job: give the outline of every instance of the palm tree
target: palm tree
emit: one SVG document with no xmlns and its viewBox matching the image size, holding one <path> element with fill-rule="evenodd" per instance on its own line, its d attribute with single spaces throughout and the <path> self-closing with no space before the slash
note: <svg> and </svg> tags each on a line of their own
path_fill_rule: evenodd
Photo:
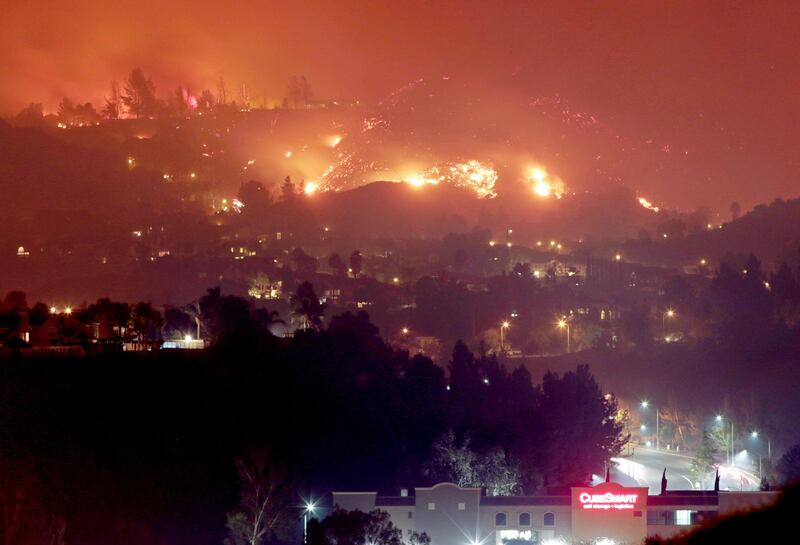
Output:
<svg viewBox="0 0 800 545">
<path fill-rule="evenodd" d="M 291 296 L 290 301 L 293 308 L 292 313 L 293 317 L 300 319 L 304 330 L 311 326 L 318 329 L 322 324 L 322 320 L 327 304 L 321 303 L 314 290 L 312 284 L 306 281 L 301 283 L 298 287 L 296 293 Z"/>
</svg>

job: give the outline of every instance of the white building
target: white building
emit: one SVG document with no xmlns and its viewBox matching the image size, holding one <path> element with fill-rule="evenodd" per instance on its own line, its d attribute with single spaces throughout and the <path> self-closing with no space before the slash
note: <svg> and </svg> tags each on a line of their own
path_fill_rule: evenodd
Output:
<svg viewBox="0 0 800 545">
<path fill-rule="evenodd" d="M 407 540 L 414 531 L 428 533 L 433 545 L 516 545 L 604 543 L 632 545 L 642 543 L 647 536 L 667 537 L 688 529 L 706 519 L 771 504 L 777 500 L 778 492 L 730 492 L 668 491 L 665 495 L 647 496 L 648 488 L 624 487 L 615 483 L 603 483 L 594 487 L 574 487 L 569 495 L 537 496 L 485 496 L 479 488 L 463 488 L 450 483 L 442 483 L 429 488 L 416 488 L 412 495 L 380 496 L 375 492 L 333 492 L 334 505 L 347 510 L 369 511 L 377 508 L 386 511 Z"/>
</svg>

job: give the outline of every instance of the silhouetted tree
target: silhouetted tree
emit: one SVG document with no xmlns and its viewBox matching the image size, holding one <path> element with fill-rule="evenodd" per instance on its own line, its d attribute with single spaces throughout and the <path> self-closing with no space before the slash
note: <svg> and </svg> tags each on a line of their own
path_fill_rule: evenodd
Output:
<svg viewBox="0 0 800 545">
<path fill-rule="evenodd" d="M 110 96 L 105 97 L 105 104 L 100 113 L 107 119 L 116 119 L 120 118 L 123 112 L 123 104 L 119 89 L 118 83 L 112 80 L 110 92 Z"/>
<path fill-rule="evenodd" d="M 360 251 L 356 250 L 351 253 L 349 260 L 349 267 L 354 278 L 357 278 L 360 273 L 361 273 L 363 264 L 363 257 Z"/>
<path fill-rule="evenodd" d="M 357 510 L 349 511 L 337 508 L 321 522 L 322 531 L 329 545 L 402 545 L 402 537 L 400 529 L 394 526 L 388 513 L 384 511 L 376 509 L 366 513 Z"/>
<path fill-rule="evenodd" d="M 783 483 L 787 485 L 800 483 L 800 444 L 796 444 L 787 451 L 786 451 L 777 464 L 777 469 Z"/>
<path fill-rule="evenodd" d="M 204 89 L 197 98 L 197 108 L 199 112 L 207 112 L 211 111 L 214 107 L 216 103 L 216 98 L 212 92 L 208 89 Z"/>
<path fill-rule="evenodd" d="M 294 316 L 300 319 L 301 327 L 306 330 L 310 327 L 317 328 L 321 327 L 324 314 L 327 304 L 321 303 L 313 288 L 312 284 L 308 282 L 302 282 L 297 288 L 296 292 L 291 296 L 290 300 L 292 307 L 292 312 Z"/>
<path fill-rule="evenodd" d="M 3 303 L 4 308 L 17 311 L 26 310 L 28 307 L 26 292 L 14 290 L 9 292 L 4 298 Z"/>
<path fill-rule="evenodd" d="M 505 451 L 500 447 L 493 447 L 480 452 L 471 449 L 471 441 L 468 434 L 459 444 L 454 431 L 450 430 L 433 444 L 431 458 L 426 464 L 425 472 L 433 482 L 452 482 L 463 487 L 485 488 L 487 495 L 493 496 L 518 494 L 521 490 L 519 473 L 515 464 L 509 463 Z"/>
<path fill-rule="evenodd" d="M 540 427 L 539 431 L 533 430 L 538 454 L 534 459 L 542 475 L 548 475 L 553 483 L 567 484 L 586 481 L 593 471 L 598 471 L 622 450 L 629 437 L 622 435 L 623 424 L 616 421 L 617 405 L 614 396 L 605 396 L 586 365 L 581 365 L 573 372 L 567 372 L 562 376 L 549 372 L 543 377 L 540 403 L 535 415 Z"/>
<path fill-rule="evenodd" d="M 341 256 L 337 253 L 334 253 L 329 256 L 328 261 L 328 266 L 336 276 L 346 276 L 347 272 L 347 266 L 344 262 Z"/>
<path fill-rule="evenodd" d="M 57 114 L 60 120 L 65 123 L 69 124 L 73 122 L 75 114 L 75 110 L 74 106 L 72 102 L 68 97 L 63 97 L 58 106 Z"/>
<path fill-rule="evenodd" d="M 696 452 L 692 460 L 690 472 L 694 481 L 702 483 L 703 479 L 707 476 L 712 467 L 715 462 L 718 455 L 718 451 L 714 441 L 708 431 L 704 429 L 702 435 L 700 447 Z"/>
<path fill-rule="evenodd" d="M 228 515 L 229 545 L 263 545 L 267 536 L 285 530 L 294 518 L 293 513 L 295 492 L 285 469 L 274 460 L 269 450 L 263 449 L 254 449 L 235 460 L 240 489 L 240 499 L 238 507 Z"/>
<path fill-rule="evenodd" d="M 244 212 L 247 214 L 263 214 L 271 203 L 272 199 L 269 191 L 264 187 L 262 183 L 255 180 L 250 180 L 241 186 L 238 193 L 239 200 L 245 205 Z"/>
<path fill-rule="evenodd" d="M 29 324 L 33 327 L 41 326 L 47 320 L 50 315 L 50 311 L 48 306 L 42 302 L 37 302 L 31 309 L 28 318 Z"/>
<path fill-rule="evenodd" d="M 286 202 L 292 201 L 296 196 L 296 192 L 295 185 L 292 181 L 290 176 L 286 176 L 282 185 L 281 186 L 281 201 Z"/>
<path fill-rule="evenodd" d="M 137 333 L 140 340 L 147 340 L 152 341 L 156 340 L 160 337 L 159 331 L 163 324 L 163 320 L 159 311 L 153 307 L 150 303 L 140 302 L 133 307 L 131 322 L 132 328 Z"/>
<path fill-rule="evenodd" d="M 189 314 L 178 308 L 171 307 L 166 309 L 164 313 L 164 330 L 166 338 L 173 339 L 182 339 L 187 335 L 195 336 L 195 322 Z"/>
<path fill-rule="evenodd" d="M 239 345 L 242 349 L 244 341 L 255 339 L 256 328 L 250 312 L 250 305 L 244 299 L 231 295 L 223 296 L 219 287 L 210 290 L 198 301 L 201 314 L 201 319 L 209 341 L 213 344 L 224 342 L 229 345 Z"/>
<path fill-rule="evenodd" d="M 121 99 L 129 114 L 135 117 L 147 117 L 155 115 L 158 106 L 155 91 L 155 85 L 149 77 L 146 77 L 140 68 L 134 68 L 129 75 L 124 85 L 124 90 Z"/>
<path fill-rule="evenodd" d="M 43 107 L 42 103 L 32 103 L 21 110 L 13 119 L 14 124 L 21 127 L 41 127 L 44 118 Z"/>
<path fill-rule="evenodd" d="M 770 276 L 770 284 L 772 291 L 777 299 L 782 303 L 791 302 L 797 302 L 800 298 L 800 292 L 797 281 L 791 269 L 786 262 L 783 262 L 777 271 Z"/>
</svg>

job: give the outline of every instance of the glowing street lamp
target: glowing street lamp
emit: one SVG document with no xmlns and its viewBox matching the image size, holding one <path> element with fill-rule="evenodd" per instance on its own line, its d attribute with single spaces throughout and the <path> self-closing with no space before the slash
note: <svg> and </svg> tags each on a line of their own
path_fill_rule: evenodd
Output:
<svg viewBox="0 0 800 545">
<path fill-rule="evenodd" d="M 510 322 L 506 320 L 505 320 L 501 323 L 500 332 L 500 349 L 502 353 L 504 351 L 505 335 L 505 330 L 509 328 L 510 326 Z"/>
<path fill-rule="evenodd" d="M 660 415 L 658 407 L 654 407 L 656 419 L 656 449 L 658 450 L 660 447 Z M 647 400 L 642 400 L 641 405 L 642 409 L 648 409 L 650 404 Z M 641 427 L 644 428 L 644 426 Z"/>
<path fill-rule="evenodd" d="M 767 446 L 768 458 L 771 459 L 771 439 L 768 437 L 766 437 L 767 441 Z M 750 435 L 752 439 L 757 440 L 759 437 L 759 432 L 754 430 L 755 431 L 752 431 Z"/>
<path fill-rule="evenodd" d="M 725 456 L 729 458 L 729 464 L 733 467 L 735 463 L 734 456 L 734 426 L 733 417 L 730 420 L 730 426 L 729 449 Z M 723 414 L 719 414 L 715 416 L 715 421 L 719 424 L 721 424 L 723 420 Z"/>
<path fill-rule="evenodd" d="M 403 327 L 401 330 L 402 334 L 404 335 L 408 335 L 410 330 L 409 329 L 408 327 Z"/>
<path fill-rule="evenodd" d="M 662 315 L 662 333 L 666 332 L 665 331 L 665 322 L 667 318 L 672 319 L 676 316 L 676 311 L 673 309 L 667 309 Z"/>
<path fill-rule="evenodd" d="M 65 314 L 70 315 L 72 313 L 72 309 L 70 307 L 66 307 L 64 311 Z"/>
<path fill-rule="evenodd" d="M 56 307 L 55 306 L 51 306 L 49 310 L 51 314 L 55 314 L 57 311 Z"/>
<path fill-rule="evenodd" d="M 313 516 L 316 508 L 315 503 L 312 501 L 305 503 L 303 517 L 303 544 L 307 543 L 307 526 L 309 514 Z"/>
<path fill-rule="evenodd" d="M 566 347 L 568 354 L 570 351 L 570 326 L 567 318 L 562 318 L 557 322 L 557 326 L 562 330 L 566 329 Z"/>
</svg>

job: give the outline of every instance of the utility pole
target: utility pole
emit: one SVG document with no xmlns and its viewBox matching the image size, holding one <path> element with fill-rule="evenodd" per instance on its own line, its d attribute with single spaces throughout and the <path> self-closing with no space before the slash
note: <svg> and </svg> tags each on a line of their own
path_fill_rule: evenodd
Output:
<svg viewBox="0 0 800 545">
<path fill-rule="evenodd" d="M 659 422 L 659 408 L 655 406 L 656 418 L 656 449 L 658 450 L 660 447 L 660 443 Z"/>
</svg>

